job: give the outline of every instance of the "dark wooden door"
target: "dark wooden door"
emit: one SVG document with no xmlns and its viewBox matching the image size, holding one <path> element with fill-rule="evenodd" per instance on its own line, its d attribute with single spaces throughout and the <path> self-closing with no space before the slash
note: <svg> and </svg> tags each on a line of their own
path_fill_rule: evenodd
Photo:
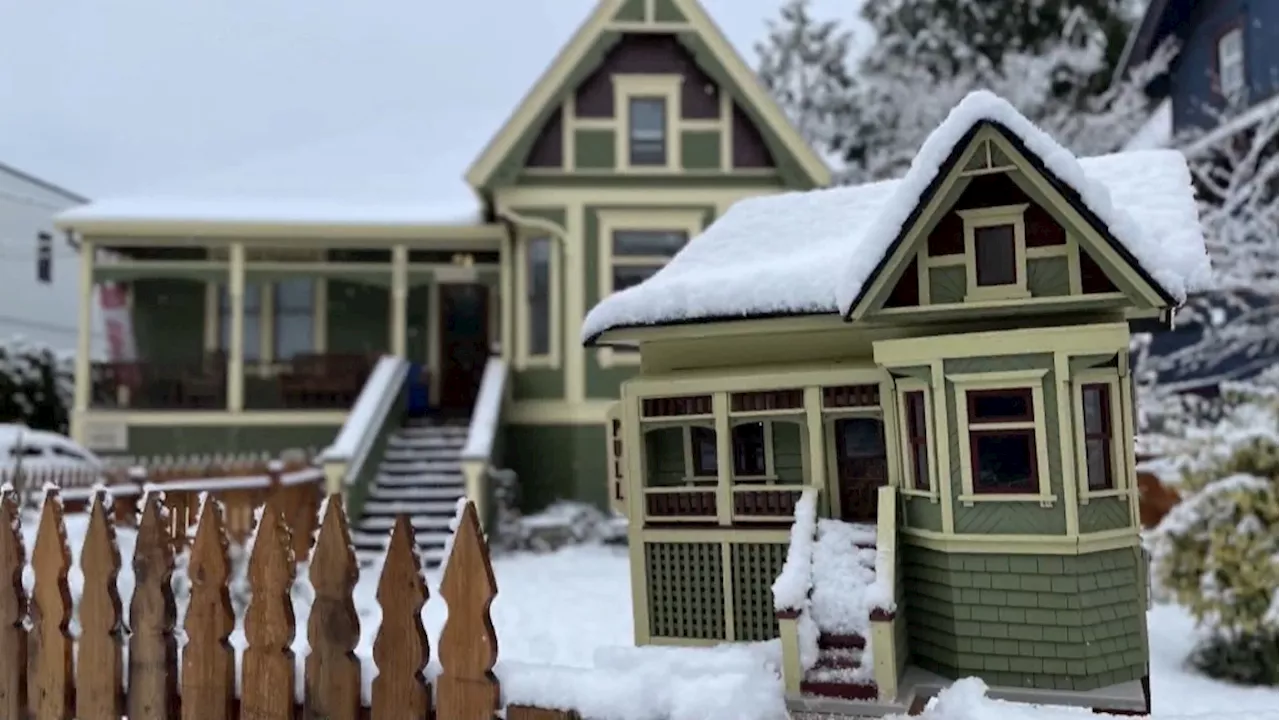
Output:
<svg viewBox="0 0 1280 720">
<path fill-rule="evenodd" d="M 439 406 L 441 411 L 448 413 L 469 413 L 473 406 L 490 352 L 488 325 L 489 313 L 487 286 L 479 284 L 445 284 L 440 286 L 440 369 Z"/>
<path fill-rule="evenodd" d="M 887 464 L 883 422 L 877 417 L 851 417 L 836 420 L 834 426 L 837 457 L 837 473 L 842 520 L 854 522 L 873 522 L 876 518 L 878 488 L 887 484 Z"/>
</svg>

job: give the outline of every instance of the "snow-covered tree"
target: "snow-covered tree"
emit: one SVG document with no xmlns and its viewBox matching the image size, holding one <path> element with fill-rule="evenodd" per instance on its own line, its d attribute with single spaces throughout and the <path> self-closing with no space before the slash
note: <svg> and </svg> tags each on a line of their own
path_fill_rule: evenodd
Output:
<svg viewBox="0 0 1280 720">
<path fill-rule="evenodd" d="M 71 358 L 44 347 L 18 339 L 6 344 L 0 344 L 0 422 L 22 423 L 31 428 L 66 434 L 69 427 L 69 414 L 72 401 L 74 374 Z"/>
<path fill-rule="evenodd" d="M 755 45 L 760 59 L 759 76 L 806 140 L 815 148 L 833 148 L 843 120 L 848 114 L 849 92 L 852 82 L 847 73 L 853 35 L 834 21 L 816 21 L 809 13 L 810 0 L 789 0 L 781 9 L 781 18 L 767 21 L 768 39 Z"/>
</svg>

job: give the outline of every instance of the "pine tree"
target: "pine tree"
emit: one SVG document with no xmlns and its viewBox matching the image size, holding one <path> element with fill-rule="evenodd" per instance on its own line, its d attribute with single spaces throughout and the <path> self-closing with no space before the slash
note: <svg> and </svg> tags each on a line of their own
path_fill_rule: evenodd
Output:
<svg viewBox="0 0 1280 720">
<path fill-rule="evenodd" d="M 756 44 L 756 51 L 760 57 L 759 76 L 806 140 L 815 148 L 824 149 L 835 145 L 842 121 L 848 113 L 849 90 L 852 84 L 847 68 L 853 35 L 833 21 L 817 22 L 809 13 L 809 0 L 790 0 L 781 8 L 780 19 L 767 20 L 768 38 Z"/>
</svg>

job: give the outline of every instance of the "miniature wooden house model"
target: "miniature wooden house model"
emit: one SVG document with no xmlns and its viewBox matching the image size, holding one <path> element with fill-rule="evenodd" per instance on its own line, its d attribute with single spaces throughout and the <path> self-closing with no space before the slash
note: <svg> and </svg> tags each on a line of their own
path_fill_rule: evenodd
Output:
<svg viewBox="0 0 1280 720">
<path fill-rule="evenodd" d="M 960 677 L 977 676 L 1006 698 L 1136 711 L 1148 704 L 1147 572 L 1139 538 L 1129 346 L 1131 322 L 1169 321 L 1188 293 L 1205 285 L 1210 271 L 1188 171 L 1179 153 L 1160 151 L 1077 159 L 999 98 L 981 91 L 967 97 L 926 141 L 907 175 L 898 181 L 742 200 L 648 280 L 604 299 L 585 319 L 583 341 L 640 356 L 640 375 L 625 383 L 611 419 L 612 501 L 628 518 L 637 643 L 708 644 L 781 638 L 789 705 L 797 711 L 861 713 L 902 708 Z"/>
</svg>

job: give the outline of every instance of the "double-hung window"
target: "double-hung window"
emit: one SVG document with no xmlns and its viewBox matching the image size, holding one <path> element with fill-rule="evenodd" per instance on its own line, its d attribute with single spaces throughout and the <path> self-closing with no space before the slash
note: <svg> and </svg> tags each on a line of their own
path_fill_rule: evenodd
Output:
<svg viewBox="0 0 1280 720">
<path fill-rule="evenodd" d="M 1216 49 L 1217 81 L 1219 93 L 1227 99 L 1234 99 L 1244 90 L 1246 82 L 1244 43 L 1244 35 L 1241 27 L 1233 27 L 1218 38 Z"/>
</svg>

